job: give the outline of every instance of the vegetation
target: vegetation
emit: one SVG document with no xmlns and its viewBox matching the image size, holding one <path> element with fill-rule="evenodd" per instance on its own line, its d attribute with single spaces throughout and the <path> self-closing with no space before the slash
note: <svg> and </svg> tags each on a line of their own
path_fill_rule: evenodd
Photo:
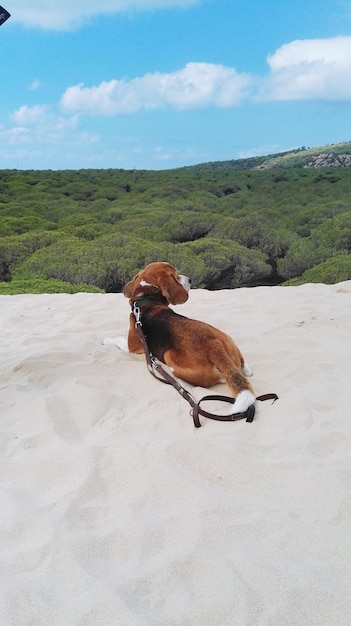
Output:
<svg viewBox="0 0 351 626">
<path fill-rule="evenodd" d="M 0 294 L 56 292 L 98 291 L 117 292 L 147 262 L 166 259 L 191 277 L 193 286 L 213 289 L 285 283 L 296 284 L 307 281 L 334 282 L 351 279 L 351 166 L 351 144 L 342 144 L 313 150 L 304 148 L 288 153 L 237 161 L 207 164 L 159 172 L 130 170 L 28 171 L 0 170 Z"/>
</svg>

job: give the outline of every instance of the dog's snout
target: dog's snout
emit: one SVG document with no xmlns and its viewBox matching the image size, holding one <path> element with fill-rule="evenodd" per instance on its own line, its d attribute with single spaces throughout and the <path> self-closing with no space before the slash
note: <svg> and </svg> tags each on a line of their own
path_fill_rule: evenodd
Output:
<svg viewBox="0 0 351 626">
<path fill-rule="evenodd" d="M 182 285 L 187 291 L 189 291 L 191 286 L 191 279 L 188 277 L 184 275 L 179 275 L 179 278 Z"/>
</svg>

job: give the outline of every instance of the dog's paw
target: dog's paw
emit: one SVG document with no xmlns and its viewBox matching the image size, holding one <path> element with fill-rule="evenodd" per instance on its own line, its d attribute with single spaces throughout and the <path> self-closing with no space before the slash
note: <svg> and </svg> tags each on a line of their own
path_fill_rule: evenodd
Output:
<svg viewBox="0 0 351 626">
<path fill-rule="evenodd" d="M 253 375 L 253 372 L 249 366 L 247 362 L 244 362 L 244 364 L 242 368 L 241 369 L 242 373 L 247 377 L 249 377 Z"/>
<path fill-rule="evenodd" d="M 129 352 L 127 339 L 124 337 L 118 337 L 112 338 L 108 337 L 103 339 L 102 343 L 104 344 L 102 345 L 115 345 L 121 350 L 128 353 Z"/>
</svg>

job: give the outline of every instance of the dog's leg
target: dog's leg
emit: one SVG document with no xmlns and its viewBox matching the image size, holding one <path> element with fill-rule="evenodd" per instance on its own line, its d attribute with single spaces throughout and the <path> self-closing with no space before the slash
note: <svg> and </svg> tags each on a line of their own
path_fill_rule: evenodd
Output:
<svg viewBox="0 0 351 626">
<path fill-rule="evenodd" d="M 253 374 L 253 372 L 247 362 L 244 362 L 244 364 L 241 368 L 242 373 L 246 376 L 249 377 L 251 377 Z"/>
<path fill-rule="evenodd" d="M 129 352 L 127 339 L 124 337 L 119 337 L 113 338 L 107 337 L 109 338 L 104 338 L 102 342 L 104 346 L 105 345 L 115 345 L 121 350 L 124 352 L 130 353 Z"/>
<path fill-rule="evenodd" d="M 136 331 L 135 326 L 135 318 L 132 312 L 130 315 L 130 322 L 128 334 L 128 340 L 124 337 L 106 338 L 102 341 L 104 345 L 115 345 L 122 351 L 127 353 L 140 354 L 144 354 L 144 350 L 139 336 Z"/>
</svg>

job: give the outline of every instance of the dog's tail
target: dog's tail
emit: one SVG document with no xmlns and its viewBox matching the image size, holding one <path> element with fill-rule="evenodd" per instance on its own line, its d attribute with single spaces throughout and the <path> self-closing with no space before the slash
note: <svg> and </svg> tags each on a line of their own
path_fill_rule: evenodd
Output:
<svg viewBox="0 0 351 626">
<path fill-rule="evenodd" d="M 235 400 L 234 408 L 233 413 L 238 413 L 245 412 L 250 405 L 254 404 L 256 398 L 255 397 L 254 391 L 251 385 L 241 370 L 236 369 L 231 371 L 227 380 L 228 385 L 233 393 Z"/>
<path fill-rule="evenodd" d="M 218 350 L 215 359 L 215 365 L 224 377 L 235 399 L 234 409 L 230 408 L 232 413 L 238 413 L 245 412 L 256 400 L 253 388 L 247 379 L 244 373 L 251 372 L 249 368 L 245 365 L 240 352 L 238 351 L 240 365 L 235 362 L 232 356 L 223 350 Z"/>
</svg>

